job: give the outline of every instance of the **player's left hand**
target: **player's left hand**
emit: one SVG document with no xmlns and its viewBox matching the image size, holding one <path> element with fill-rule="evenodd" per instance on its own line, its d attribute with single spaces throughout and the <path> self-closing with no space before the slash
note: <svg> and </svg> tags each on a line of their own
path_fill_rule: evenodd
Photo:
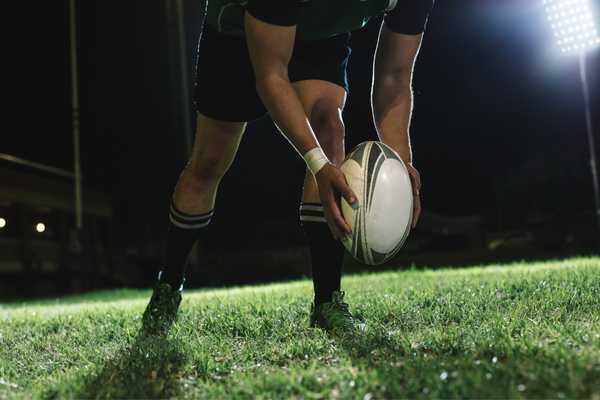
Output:
<svg viewBox="0 0 600 400">
<path fill-rule="evenodd" d="M 412 185 L 413 195 L 413 209 L 412 228 L 415 228 L 419 219 L 421 212 L 421 202 L 420 198 L 421 182 L 420 174 L 416 168 L 410 163 L 405 163 L 410 176 Z"/>
</svg>

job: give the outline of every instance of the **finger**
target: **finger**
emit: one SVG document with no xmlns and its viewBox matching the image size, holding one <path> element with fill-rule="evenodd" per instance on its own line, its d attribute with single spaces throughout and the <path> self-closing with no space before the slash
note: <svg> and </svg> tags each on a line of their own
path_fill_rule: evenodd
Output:
<svg viewBox="0 0 600 400">
<path fill-rule="evenodd" d="M 421 214 L 421 205 L 420 198 L 421 197 L 417 196 L 414 198 L 413 215 L 412 228 L 415 228 L 417 224 Z"/>
<path fill-rule="evenodd" d="M 327 204 L 323 207 L 327 207 L 328 213 L 335 223 L 337 227 L 340 231 L 340 238 L 347 235 L 351 234 L 351 230 L 349 226 L 346 222 L 341 213 L 334 196 L 333 197 L 333 192 L 327 197 Z"/>
<path fill-rule="evenodd" d="M 418 196 L 420 195 L 421 185 L 421 181 L 420 176 L 418 172 L 414 171 L 410 176 L 413 184 L 413 190 L 414 194 Z"/>
<path fill-rule="evenodd" d="M 328 225 L 332 235 L 337 240 L 341 239 L 345 235 L 340 230 L 335 220 L 332 215 L 331 208 L 331 203 L 335 204 L 333 191 L 332 191 L 322 199 L 322 202 L 324 210 L 324 214 Z"/>
<path fill-rule="evenodd" d="M 335 225 L 338 230 L 340 239 L 352 233 L 351 229 L 335 205 L 333 210 L 332 208 L 331 216 L 333 221 Z"/>
<path fill-rule="evenodd" d="M 330 218 L 326 218 L 329 229 L 334 239 L 337 240 L 341 239 L 343 236 L 342 234 L 337 227 L 334 221 Z"/>
<path fill-rule="evenodd" d="M 334 219 L 329 211 L 325 210 L 324 214 L 327 221 L 328 226 L 334 239 L 338 240 L 344 237 L 345 235 L 338 227 Z"/>
<path fill-rule="evenodd" d="M 330 214 L 327 209 L 327 206 L 325 206 L 325 202 L 323 202 L 324 210 L 324 215 L 330 232 L 334 239 L 338 240 L 341 236 L 341 235 L 334 221 L 330 216 Z"/>
<path fill-rule="evenodd" d="M 414 186 L 413 187 L 413 194 L 415 197 L 419 197 L 420 195 L 420 187 L 416 185 Z"/>
</svg>

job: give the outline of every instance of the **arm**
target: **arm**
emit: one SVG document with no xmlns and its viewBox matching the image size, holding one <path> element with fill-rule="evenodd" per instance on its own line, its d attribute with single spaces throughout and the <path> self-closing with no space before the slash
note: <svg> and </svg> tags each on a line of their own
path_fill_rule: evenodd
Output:
<svg viewBox="0 0 600 400">
<path fill-rule="evenodd" d="M 340 193 L 350 204 L 358 206 L 356 197 L 348 185 L 342 172 L 327 160 L 316 138 L 300 101 L 289 80 L 288 73 L 288 66 L 293 50 L 296 26 L 281 26 L 264 22 L 245 12 L 245 29 L 250 57 L 255 72 L 257 91 L 277 126 L 298 152 L 302 155 L 315 176 L 327 220 L 334 237 L 340 238 L 350 233 L 350 228 L 342 216 L 336 201 L 336 193 Z"/>
<path fill-rule="evenodd" d="M 418 172 L 412 165 L 412 153 L 409 135 L 409 131 L 413 100 L 412 91 L 412 73 L 414 65 L 422 39 L 422 33 L 416 35 L 396 33 L 388 29 L 385 24 L 382 24 L 374 62 L 374 74 L 372 94 L 372 106 L 375 125 L 379 136 L 382 141 L 397 151 L 405 163 L 412 179 L 414 195 L 414 210 L 413 227 L 415 226 L 420 215 L 420 177 Z"/>
<path fill-rule="evenodd" d="M 415 35 L 406 35 L 392 32 L 382 24 L 375 58 L 372 97 L 372 104 L 374 121 L 380 139 L 398 152 L 405 163 L 412 164 L 412 155 L 409 136 L 409 129 L 413 103 L 412 86 L 412 72 L 423 34 Z"/>
<path fill-rule="evenodd" d="M 320 147 L 303 109 L 303 107 L 288 78 L 288 66 L 292 53 L 294 44 L 296 27 L 274 25 L 261 21 L 246 12 L 245 21 L 245 28 L 247 37 L 248 47 L 256 78 L 257 91 L 276 124 L 281 131 L 301 155 L 315 148 Z"/>
</svg>

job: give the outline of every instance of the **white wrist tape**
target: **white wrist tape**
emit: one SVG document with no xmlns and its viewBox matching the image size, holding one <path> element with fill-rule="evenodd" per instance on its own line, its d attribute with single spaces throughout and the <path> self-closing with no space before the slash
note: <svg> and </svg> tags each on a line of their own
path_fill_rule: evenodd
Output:
<svg viewBox="0 0 600 400">
<path fill-rule="evenodd" d="M 309 170 L 315 175 L 319 172 L 322 167 L 329 163 L 329 161 L 327 157 L 323 151 L 320 147 L 317 147 L 312 149 L 305 153 L 303 157 L 306 163 Z"/>
</svg>

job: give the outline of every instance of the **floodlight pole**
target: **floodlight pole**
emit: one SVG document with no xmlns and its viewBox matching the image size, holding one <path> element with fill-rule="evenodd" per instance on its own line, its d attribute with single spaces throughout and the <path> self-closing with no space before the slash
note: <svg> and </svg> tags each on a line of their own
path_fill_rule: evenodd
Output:
<svg viewBox="0 0 600 400">
<path fill-rule="evenodd" d="M 590 107 L 589 88 L 587 77 L 587 73 L 585 51 L 581 51 L 579 54 L 579 62 L 580 76 L 584 101 L 587 134 L 590 153 L 590 167 L 593 183 L 595 206 L 596 221 L 599 235 L 600 238 L 600 191 L 598 181 L 598 174 L 597 167 L 595 146 L 593 132 L 592 119 Z"/>
<path fill-rule="evenodd" d="M 173 69 L 171 73 L 178 86 L 178 96 L 179 104 L 177 105 L 184 138 L 184 144 L 186 153 L 184 158 L 187 160 L 191 153 L 192 143 L 193 129 L 190 89 L 190 76 L 188 67 L 184 20 L 184 7 L 183 0 L 167 0 L 165 3 L 167 15 L 168 29 L 170 43 L 171 59 L 172 64 L 177 64 L 177 72 Z"/>
<path fill-rule="evenodd" d="M 80 155 L 80 130 L 79 107 L 78 84 L 77 46 L 76 37 L 76 17 L 75 0 L 69 0 L 70 44 L 71 77 L 72 97 L 72 118 L 73 140 L 74 176 L 74 182 L 75 218 L 77 230 L 81 230 L 83 225 L 82 212 L 82 199 L 81 178 Z"/>
<path fill-rule="evenodd" d="M 184 9 L 183 0 L 176 0 L 175 4 L 176 24 L 177 50 L 179 58 L 179 65 L 181 77 L 181 86 L 183 101 L 183 128 L 186 152 L 188 156 L 191 154 L 192 140 L 192 122 L 191 117 L 192 113 L 190 105 L 190 81 L 188 67 L 186 49 L 187 51 L 184 26 Z"/>
</svg>

